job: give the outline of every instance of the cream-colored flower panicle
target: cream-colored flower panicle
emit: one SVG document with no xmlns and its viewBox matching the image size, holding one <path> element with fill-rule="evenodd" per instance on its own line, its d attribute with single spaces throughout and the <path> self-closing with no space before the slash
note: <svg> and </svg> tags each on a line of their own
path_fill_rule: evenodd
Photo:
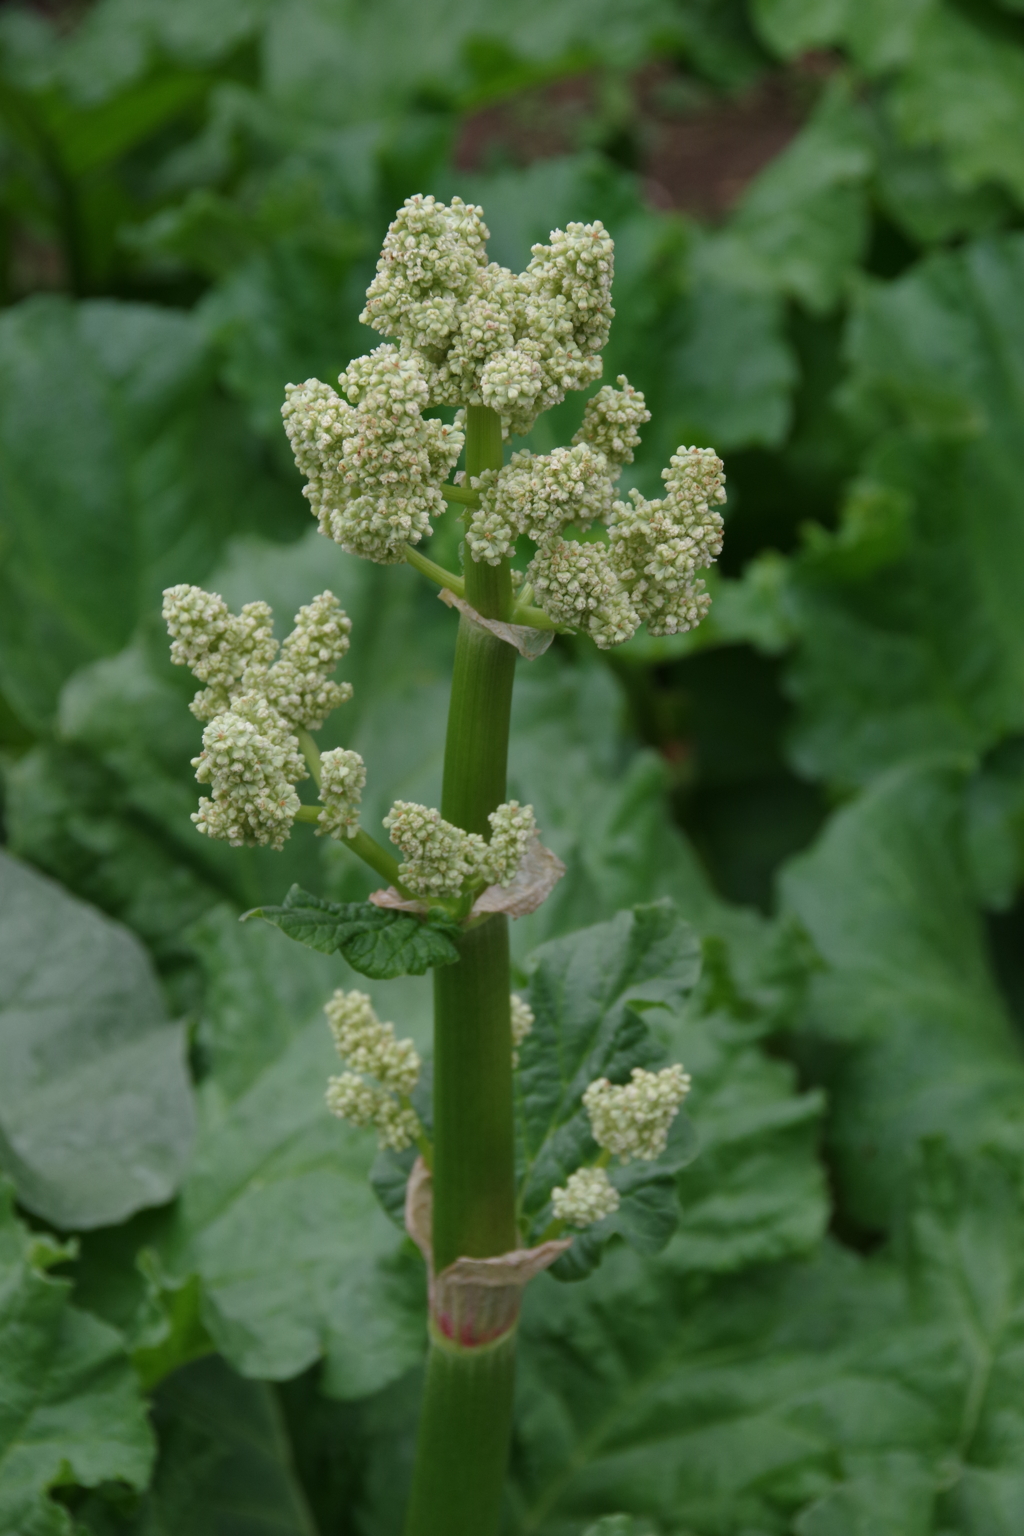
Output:
<svg viewBox="0 0 1024 1536">
<path fill-rule="evenodd" d="M 388 230 L 361 320 L 388 339 L 339 375 L 340 392 L 315 379 L 289 386 L 282 415 L 320 530 L 352 553 L 381 563 L 396 563 L 425 538 L 447 505 L 443 488 L 464 447 L 465 408 L 485 406 L 499 415 L 505 437 L 528 433 L 540 413 L 598 382 L 612 318 L 613 241 L 599 221 L 551 231 L 549 243 L 535 245 L 524 273 L 487 261 L 484 211 L 455 197 L 449 205 L 419 194 L 408 199 Z M 540 455 L 525 450 L 463 482 L 453 500 L 467 500 L 465 549 L 471 560 L 498 566 L 512 557 L 521 538 L 537 546 L 519 602 L 538 606 L 554 626 L 584 631 L 603 649 L 622 643 L 645 621 L 652 635 L 673 635 L 699 623 L 711 602 L 699 575 L 718 555 L 721 545 L 722 464 L 710 448 L 679 448 L 664 473 L 665 495 L 650 501 L 634 490 L 620 500 L 616 481 L 633 457 L 649 414 L 643 394 L 622 375 L 592 395 L 571 445 Z M 601 543 L 581 543 L 578 536 L 598 524 L 608 529 Z M 446 406 L 457 412 L 451 425 L 434 414 Z"/>
<path fill-rule="evenodd" d="M 565 1187 L 555 1187 L 552 1191 L 552 1207 L 554 1216 L 568 1225 L 582 1229 L 615 1212 L 620 1206 L 620 1194 L 611 1183 L 604 1167 L 583 1167 L 568 1176 Z"/>
<path fill-rule="evenodd" d="M 537 601 L 549 617 L 557 623 L 586 631 L 600 648 L 607 649 L 630 638 L 640 622 L 627 592 L 619 581 L 605 545 L 556 539 L 539 548 L 527 571 Z"/>
<path fill-rule="evenodd" d="M 590 1084 L 583 1096 L 583 1104 L 588 1113 L 594 1138 L 597 1143 L 625 1163 L 633 1159 L 654 1160 L 665 1150 L 669 1130 L 681 1104 L 690 1090 L 691 1080 L 680 1064 L 674 1064 L 656 1073 L 637 1067 L 633 1069 L 631 1083 L 616 1087 L 603 1077 Z"/>
<path fill-rule="evenodd" d="M 465 438 L 459 428 L 422 415 L 428 404 L 428 364 L 417 353 L 386 345 L 353 362 L 339 380 L 348 401 L 317 380 L 287 387 L 283 417 L 296 460 L 308 483 L 304 489 L 321 531 L 351 553 L 382 564 L 401 562 L 405 543 L 416 544 L 430 531 L 430 518 L 446 510 L 440 487 L 457 461 Z"/>
<path fill-rule="evenodd" d="M 351 686 L 333 681 L 331 675 L 349 647 L 350 622 L 331 592 L 323 592 L 295 615 L 294 628 L 279 649 L 272 632 L 272 612 L 266 603 L 250 603 L 234 616 L 220 596 L 182 584 L 164 592 L 163 614 L 172 638 L 171 657 L 176 664 L 188 666 L 199 682 L 208 685 L 196 695 L 190 708 L 199 719 L 207 721 L 200 755 L 192 760 L 198 782 L 211 785 L 211 798 L 203 797 L 193 819 L 200 833 L 238 845 L 262 845 L 281 850 L 301 805 L 294 786 L 308 776 L 297 733 L 301 729 L 318 729 L 329 712 L 351 697 Z M 354 784 L 354 803 L 357 807 L 362 781 Z"/>
<path fill-rule="evenodd" d="M 507 802 L 488 815 L 492 835 L 489 842 L 476 833 L 468 833 L 443 819 L 438 810 L 412 802 L 396 801 L 383 824 L 405 857 L 398 870 L 402 884 L 416 897 L 427 899 L 456 899 L 467 892 L 494 884 L 509 885 L 518 871 L 529 844 L 536 835 L 536 824 L 532 807 L 521 807 L 517 801 Z"/>
<path fill-rule="evenodd" d="M 634 606 L 652 635 L 667 635 L 691 629 L 704 617 L 711 603 L 696 573 L 713 562 L 721 550 L 723 522 L 717 507 L 726 501 L 723 466 L 711 449 L 690 448 L 678 451 L 661 475 L 666 484 L 666 497 L 650 502 L 632 490 L 629 505 L 617 501 L 610 525 L 610 559 Z"/>
<path fill-rule="evenodd" d="M 345 992 L 339 988 L 324 1007 L 338 1053 L 347 1063 L 348 1070 L 329 1080 L 326 1099 L 329 1112 L 359 1127 L 375 1125 L 380 1146 L 400 1151 L 415 1142 L 422 1132 L 419 1120 L 407 1099 L 418 1081 L 421 1060 L 411 1040 L 395 1038 L 394 1025 L 379 1021 L 368 995 L 359 991 Z"/>
<path fill-rule="evenodd" d="M 359 828 L 359 809 L 366 780 L 366 766 L 360 754 L 348 749 L 334 749 L 321 755 L 320 763 L 321 775 L 319 797 L 324 807 L 319 816 L 315 835 L 328 834 L 336 838 L 353 838 Z"/>
<path fill-rule="evenodd" d="M 618 375 L 617 388 L 605 385 L 587 403 L 582 424 L 573 438 L 573 444 L 588 444 L 605 456 L 609 464 L 620 466 L 633 462 L 633 451 L 641 442 L 639 428 L 651 420 L 651 413 L 646 407 L 644 395 L 630 385 L 625 375 Z"/>
<path fill-rule="evenodd" d="M 495 564 L 514 549 L 517 536 L 524 533 L 537 543 L 559 536 L 567 523 L 586 529 L 596 520 L 605 520 L 611 513 L 614 500 L 614 486 L 605 455 L 584 442 L 570 448 L 559 448 L 539 458 L 528 451 L 517 452 L 500 472 L 486 471 L 472 483 L 480 491 L 481 506 L 467 523 L 467 543 L 475 559 Z"/>
</svg>

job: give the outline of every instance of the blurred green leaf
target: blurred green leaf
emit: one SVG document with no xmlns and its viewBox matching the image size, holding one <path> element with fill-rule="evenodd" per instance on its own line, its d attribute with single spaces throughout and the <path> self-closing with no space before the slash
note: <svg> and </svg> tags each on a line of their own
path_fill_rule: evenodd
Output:
<svg viewBox="0 0 1024 1536">
<path fill-rule="evenodd" d="M 64 1228 L 96 1227 L 123 1219 L 141 1207 L 163 1203 L 173 1194 L 184 1172 L 195 1125 L 182 1027 L 168 1022 L 156 978 L 144 951 L 133 936 L 14 858 L 0 852 L 0 946 L 4 981 L 0 1012 L 0 1050 L 3 1060 L 0 1095 L 0 1158 L 25 1206 Z"/>
<path fill-rule="evenodd" d="M 831 85 L 800 134 L 753 182 L 724 230 L 707 238 L 697 255 L 698 270 L 755 293 L 783 294 L 798 299 L 816 314 L 834 306 L 863 253 L 867 237 L 865 183 L 872 169 L 872 147 L 864 118 L 846 82 L 841 77 Z"/>
<path fill-rule="evenodd" d="M 702 1294 L 670 1277 L 665 1263 L 614 1252 L 586 1288 L 557 1288 L 547 1279 L 533 1286 L 526 1307 L 516 1485 L 521 1527 L 552 1536 L 614 1507 L 671 1529 L 796 1531 L 805 1536 L 878 1530 L 887 1536 L 1011 1530 L 1020 1506 L 1020 1343 L 1024 1317 L 1020 1163 L 991 1154 L 964 1163 L 933 1143 L 919 1160 L 894 1247 L 866 1262 L 830 1246 L 814 1264 L 763 1270 Z"/>
<path fill-rule="evenodd" d="M 682 1060 L 694 1081 L 687 1104 L 697 1135 L 700 1154 L 679 1180 L 681 1212 L 678 1230 L 665 1259 L 680 1272 L 726 1272 L 812 1250 L 823 1234 L 829 1215 L 830 1200 L 817 1150 L 826 1101 L 820 1091 L 800 1092 L 792 1065 L 771 1055 L 762 1040 L 793 1022 L 804 995 L 812 957 L 800 948 L 798 936 L 780 927 L 752 958 L 751 936 L 734 933 L 727 942 L 713 935 L 704 940 L 704 977 L 684 1009 L 652 1017 L 652 1027 L 676 1059 Z M 748 972 L 739 986 L 735 958 L 745 953 Z"/>
<path fill-rule="evenodd" d="M 192 318 L 164 309 L 97 301 L 75 307 L 60 299 L 39 297 L 0 315 L 0 394 L 5 402 L 0 440 L 3 564 L 0 574 L 0 685 L 18 714 L 33 727 L 51 720 L 60 686 L 73 669 L 126 645 L 141 615 L 156 605 L 165 584 L 206 575 L 244 508 L 247 526 L 273 515 L 280 533 L 288 532 L 295 503 L 268 478 L 258 450 L 243 435 L 237 412 L 211 390 L 210 359 L 203 330 Z M 60 450 L 55 452 L 54 421 L 60 421 Z"/>
<path fill-rule="evenodd" d="M 153 1456 L 152 1436 L 136 1380 L 118 1332 L 69 1304 L 70 1281 L 49 1277 L 45 1271 L 68 1256 L 49 1239 L 31 1234 L 13 1214 L 10 1186 L 0 1182 L 0 1375 L 4 1381 L 0 1417 L 0 1527 L 19 1536 L 69 1536 L 73 1528 L 67 1511 L 47 1496 L 53 1488 L 74 1482 L 87 1488 L 115 1478 L 139 1490 L 147 1483 Z"/>
<path fill-rule="evenodd" d="M 165 1532 L 186 1532 L 204 1536 L 317 1536 L 317 1531 L 295 1474 L 284 1424 L 271 1387 L 238 1377 L 223 1360 L 215 1356 L 183 1367 L 161 1385 L 153 1402 L 153 1418 L 159 1446 L 152 1484 L 135 1510 L 127 1512 L 112 1490 L 103 1490 L 75 1510 L 76 1527 L 93 1536 L 149 1536 Z"/>
<path fill-rule="evenodd" d="M 845 390 L 850 409 L 873 440 L 863 467 L 877 509 L 902 503 L 909 515 L 881 570 L 821 566 L 813 544 L 786 597 L 802 640 L 787 685 L 799 707 L 791 754 L 801 772 L 846 783 L 862 781 L 900 759 L 931 749 L 979 751 L 1024 728 L 1024 641 L 1019 594 L 1024 576 L 1024 504 L 1019 420 L 1024 374 L 1024 313 L 1019 298 L 1024 249 L 1017 236 L 973 243 L 961 252 L 933 256 L 895 283 L 864 286 L 851 322 L 852 373 Z"/>
<path fill-rule="evenodd" d="M 829 968 L 812 982 L 810 1030 L 835 1045 L 823 1062 L 831 1109 L 828 1136 L 846 1210 L 864 1227 L 877 1230 L 893 1218 L 918 1138 L 942 1134 L 964 1151 L 994 1140 L 1016 1147 L 1021 1143 L 1024 1070 L 1019 1044 L 992 976 L 965 849 L 963 788 L 967 765 L 947 761 L 892 770 L 833 818 L 815 847 L 788 866 L 783 883 L 784 899 L 804 924 Z"/>
<path fill-rule="evenodd" d="M 157 1245 L 170 1275 L 199 1274 L 204 1290 L 203 1320 L 220 1352 L 245 1375 L 283 1380 L 325 1355 L 328 1389 L 340 1397 L 358 1397 L 378 1389 L 418 1360 L 424 1346 L 422 1262 L 399 1245 L 368 1184 L 374 1140 L 330 1117 L 322 1100 L 328 1076 L 337 1063 L 321 1008 L 334 988 L 352 975 L 340 961 L 301 950 L 270 930 L 239 926 L 231 913 L 206 918 L 196 937 L 213 986 L 199 1041 L 209 1068 L 198 1089 L 199 1131 L 196 1150 L 169 1232 Z M 382 1012 L 402 995 L 384 993 L 377 1000 Z"/>
<path fill-rule="evenodd" d="M 991 182 L 1003 185 L 1020 202 L 1024 197 L 1024 176 L 1017 153 L 1022 95 L 1024 91 L 1024 61 L 1012 32 L 1004 32 L 988 18 L 963 16 L 954 5 L 924 6 L 901 72 L 892 89 L 892 111 L 900 132 L 909 144 L 934 145 L 944 150 L 954 184 L 965 189 Z"/>
</svg>

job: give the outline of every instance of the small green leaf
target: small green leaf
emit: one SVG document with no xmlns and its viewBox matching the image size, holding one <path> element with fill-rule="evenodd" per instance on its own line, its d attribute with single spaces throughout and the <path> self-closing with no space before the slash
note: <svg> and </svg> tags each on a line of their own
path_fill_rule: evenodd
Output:
<svg viewBox="0 0 1024 1536">
<path fill-rule="evenodd" d="M 374 979 L 391 979 L 405 975 L 420 975 L 434 967 L 455 963 L 459 955 L 446 930 L 455 931 L 456 924 L 440 926 L 436 920 L 422 921 L 412 915 L 378 907 L 368 902 L 334 903 L 311 894 L 293 884 L 282 906 L 256 908 L 242 917 L 258 916 L 281 929 L 287 936 L 322 954 L 341 953 L 355 970 Z"/>
</svg>

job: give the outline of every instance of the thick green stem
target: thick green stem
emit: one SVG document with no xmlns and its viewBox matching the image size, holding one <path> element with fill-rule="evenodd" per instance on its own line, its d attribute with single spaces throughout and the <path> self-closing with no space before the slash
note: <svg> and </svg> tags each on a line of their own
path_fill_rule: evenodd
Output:
<svg viewBox="0 0 1024 1536">
<path fill-rule="evenodd" d="M 508 919 L 497 915 L 459 937 L 460 962 L 435 971 L 433 1237 L 435 1273 L 462 1256 L 489 1257 L 517 1247 L 515 1216 Z M 455 1348 L 433 1330 L 406 1536 L 491 1536 L 496 1529 L 507 1454 L 514 1370 L 514 1327 L 499 1342 Z M 463 616 L 459 625 L 450 702 L 441 811 L 444 818 L 467 830 L 489 836 L 488 814 L 505 800 L 509 726 L 516 651 Z M 511 574 L 506 561 L 496 567 L 466 563 L 466 599 L 483 617 L 507 619 L 513 606 Z M 469 407 L 467 425 L 467 475 L 502 466 L 500 418 L 484 407 Z"/>
<path fill-rule="evenodd" d="M 460 1256 L 489 1257 L 517 1247 L 514 1192 L 509 946 L 506 917 L 496 916 L 458 938 L 459 962 L 435 970 L 433 1242 L 435 1267 L 438 1273 Z"/>
<path fill-rule="evenodd" d="M 515 1362 L 515 1330 L 495 1343 L 469 1350 L 456 1348 L 436 1337 L 432 1338 L 422 1405 L 414 1478 L 405 1536 L 489 1536 L 497 1530 L 510 1434 Z"/>
</svg>

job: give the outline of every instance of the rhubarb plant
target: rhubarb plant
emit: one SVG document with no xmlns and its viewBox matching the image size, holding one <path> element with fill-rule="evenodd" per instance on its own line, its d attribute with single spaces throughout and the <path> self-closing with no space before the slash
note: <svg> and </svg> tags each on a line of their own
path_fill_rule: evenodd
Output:
<svg viewBox="0 0 1024 1536">
<path fill-rule="evenodd" d="M 619 496 L 617 481 L 650 414 L 625 375 L 592 393 L 572 443 L 544 454 L 504 449 L 568 393 L 597 385 L 612 318 L 613 243 L 601 223 L 572 223 L 535 247 L 524 273 L 488 261 L 482 208 L 411 196 L 390 226 L 361 319 L 387 339 L 340 374 L 338 391 L 316 379 L 288 387 L 283 420 L 321 532 L 351 554 L 381 565 L 411 564 L 459 614 L 439 808 L 397 799 L 383 821 L 390 847 L 360 817 L 368 767 L 350 747 L 320 752 L 315 735 L 353 691 L 333 675 L 353 641 L 351 622 L 329 589 L 301 608 L 280 645 L 268 604 L 250 601 L 234 614 L 220 595 L 182 583 L 163 597 L 173 662 L 189 667 L 201 687 L 190 707 L 205 729 L 193 767 L 205 792 L 192 819 L 199 834 L 236 845 L 281 849 L 299 823 L 345 848 L 385 883 L 364 902 L 334 903 L 294 886 L 281 905 L 254 912 L 315 951 L 340 952 L 354 969 L 373 979 L 434 972 L 432 1083 L 429 1092 L 419 1052 L 360 990 L 337 989 L 324 1008 L 342 1068 L 326 1087 L 326 1110 L 354 1127 L 375 1128 L 380 1150 L 374 1185 L 421 1251 L 427 1267 L 429 1354 L 406 1527 L 407 1536 L 483 1536 L 497 1529 L 511 1422 L 517 1324 L 525 1286 L 545 1268 L 571 1279 L 588 1273 L 613 1233 L 644 1253 L 665 1245 L 677 1221 L 675 1175 L 695 1151 L 682 1106 L 692 1085 L 647 1018 L 650 1010 L 682 998 L 698 979 L 697 945 L 667 906 L 638 908 L 604 950 L 588 945 L 538 968 L 529 998 L 512 993 L 508 922 L 537 910 L 565 872 L 530 807 L 507 797 L 506 777 L 515 664 L 538 657 L 559 633 L 577 632 L 604 650 L 629 640 L 643 622 L 652 636 L 678 635 L 699 623 L 710 603 L 700 575 L 721 552 L 723 465 L 711 448 L 680 447 L 663 473 L 663 497 Z M 421 546 L 451 505 L 463 521 L 460 571 L 438 564 Z M 317 804 L 298 793 L 312 780 Z"/>
</svg>

